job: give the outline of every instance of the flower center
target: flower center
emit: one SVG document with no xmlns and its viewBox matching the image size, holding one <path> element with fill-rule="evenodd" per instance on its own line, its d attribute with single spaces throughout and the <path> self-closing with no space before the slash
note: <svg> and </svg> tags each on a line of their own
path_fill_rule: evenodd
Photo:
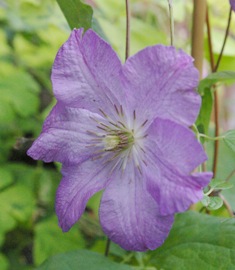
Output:
<svg viewBox="0 0 235 270">
<path fill-rule="evenodd" d="M 105 151 L 109 151 L 122 150 L 129 148 L 134 142 L 134 137 L 132 133 L 130 132 L 125 132 L 118 130 L 113 132 L 115 133 L 113 134 L 107 134 L 104 138 L 103 140 L 104 146 Z"/>
<path fill-rule="evenodd" d="M 145 154 L 144 145 L 144 141 L 147 136 L 145 126 L 148 120 L 146 120 L 142 123 L 137 120 L 136 113 L 137 112 L 133 111 L 133 115 L 126 115 L 121 105 L 120 106 L 120 110 L 115 104 L 114 106 L 116 114 L 112 118 L 107 115 L 103 110 L 99 109 L 102 115 L 105 118 L 101 119 L 90 117 L 96 123 L 95 130 L 86 131 L 91 137 L 87 146 L 88 147 L 92 147 L 94 150 L 94 154 L 93 159 L 104 158 L 104 164 L 111 163 L 112 167 L 111 172 L 116 168 L 121 168 L 123 172 L 126 166 L 129 161 L 131 162 L 133 161 L 136 167 L 141 172 L 142 163 L 146 165 L 144 156 Z"/>
</svg>

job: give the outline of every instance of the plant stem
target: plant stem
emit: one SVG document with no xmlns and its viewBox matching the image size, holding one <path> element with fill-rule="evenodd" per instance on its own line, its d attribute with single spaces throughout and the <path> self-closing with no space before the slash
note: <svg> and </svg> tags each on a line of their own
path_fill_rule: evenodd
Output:
<svg viewBox="0 0 235 270">
<path fill-rule="evenodd" d="M 212 39 L 211 34 L 211 30 L 209 16 L 209 11 L 207 6 L 206 15 L 206 22 L 207 30 L 208 44 L 209 48 L 210 62 L 211 69 L 213 72 L 215 65 L 213 51 Z"/>
<path fill-rule="evenodd" d="M 173 6 L 172 1 L 174 0 L 168 0 L 169 13 L 170 25 L 170 43 L 172 47 L 174 44 L 174 19 L 173 10 Z"/>
<path fill-rule="evenodd" d="M 106 246 L 105 250 L 105 254 L 103 254 L 107 257 L 109 253 L 110 245 L 111 242 L 109 238 L 107 238 Z"/>
<path fill-rule="evenodd" d="M 206 16 L 206 0 L 194 0 L 193 20 L 192 33 L 192 56 L 195 60 L 195 67 L 199 70 L 200 76 L 201 77 L 202 77 L 203 59 L 203 54 L 204 48 L 203 50 L 204 40 L 204 24 Z"/>
<path fill-rule="evenodd" d="M 201 134 L 200 132 L 199 137 L 203 137 L 207 139 L 216 141 L 221 140 L 226 136 L 223 136 L 211 137 L 204 134 Z"/>
<path fill-rule="evenodd" d="M 232 13 L 232 8 L 230 8 L 230 10 L 227 24 L 226 31 L 223 43 L 220 54 L 219 55 L 216 65 L 217 66 L 215 66 L 213 71 L 215 72 L 217 71 L 220 64 L 220 62 L 222 58 L 223 54 L 227 39 L 228 36 L 231 23 Z"/>
<path fill-rule="evenodd" d="M 230 180 L 230 179 L 235 173 L 235 168 L 226 178 L 225 180 L 226 182 Z"/>
<path fill-rule="evenodd" d="M 230 25 L 231 23 L 232 11 L 231 7 L 230 10 L 225 35 L 222 47 L 216 64 L 216 66 L 214 62 L 212 42 L 211 33 L 210 29 L 211 29 L 210 25 L 209 16 L 209 11 L 207 7 L 206 21 L 208 37 L 208 42 L 210 57 L 210 63 L 212 72 L 216 72 L 218 69 L 220 62 L 222 58 L 225 46 L 229 32 Z M 219 137 L 219 103 L 217 91 L 214 91 L 214 110 L 215 130 L 215 137 Z M 213 170 L 214 177 L 215 177 L 217 169 L 218 156 L 219 148 L 219 141 L 215 141 L 214 146 Z"/>
<path fill-rule="evenodd" d="M 224 205 L 226 208 L 230 216 L 230 217 L 234 217 L 234 214 L 232 209 L 230 205 L 223 195 L 220 193 L 219 192 L 219 196 L 223 201 Z"/>
<path fill-rule="evenodd" d="M 129 56 L 130 46 L 130 15 L 129 0 L 125 0 L 126 4 L 126 46 L 125 55 L 125 59 L 126 61 Z"/>
</svg>

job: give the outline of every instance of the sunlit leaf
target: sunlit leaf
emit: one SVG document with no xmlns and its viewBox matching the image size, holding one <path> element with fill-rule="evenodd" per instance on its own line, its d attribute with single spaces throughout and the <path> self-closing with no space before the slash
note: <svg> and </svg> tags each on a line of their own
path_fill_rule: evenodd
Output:
<svg viewBox="0 0 235 270">
<path fill-rule="evenodd" d="M 231 71 L 223 71 L 219 72 L 213 73 L 209 75 L 204 79 L 200 81 L 198 88 L 199 93 L 203 94 L 205 90 L 209 88 L 213 85 L 218 82 L 231 82 L 235 81 L 235 72 Z"/>
<path fill-rule="evenodd" d="M 208 88 L 203 92 L 202 97 L 202 103 L 198 117 L 196 123 L 198 129 L 200 133 L 207 134 L 208 134 L 208 131 L 211 115 L 213 103 L 213 99 L 212 94 L 209 88 Z"/>
<path fill-rule="evenodd" d="M 4 257 L 4 255 L 0 253 L 0 262 L 1 270 L 8 270 L 9 268 L 9 263 L 6 257 L 5 255 Z"/>
<path fill-rule="evenodd" d="M 223 204 L 223 200 L 219 197 L 215 196 L 214 197 L 212 196 L 204 196 L 204 197 L 201 202 L 202 202 L 203 205 L 209 210 L 216 210 L 220 208 Z"/>
<path fill-rule="evenodd" d="M 229 182 L 225 181 L 221 181 L 220 179 L 213 179 L 210 183 L 210 187 L 214 189 L 219 190 L 229 189 L 233 187 L 233 184 Z"/>
<path fill-rule="evenodd" d="M 65 234 L 59 227 L 57 218 L 54 214 L 53 216 L 42 221 L 37 224 L 35 228 L 34 256 L 35 261 L 36 265 L 38 265 L 51 256 L 60 253 L 73 250 L 84 247 L 84 240 L 81 235 L 77 227 L 73 227 L 70 231 Z"/>
<path fill-rule="evenodd" d="M 225 143 L 229 148 L 235 152 L 235 130 L 231 130 L 227 131 L 223 136 L 224 136 L 224 139 L 223 139 Z"/>
<path fill-rule="evenodd" d="M 59 5 L 71 29 L 75 28 L 79 28 L 83 27 L 86 30 L 92 27 L 92 16 L 93 12 L 91 7 L 88 5 L 84 4 L 79 0 L 56 0 Z"/>
<path fill-rule="evenodd" d="M 196 122 L 198 129 L 201 133 L 208 134 L 208 129 L 210 121 L 213 103 L 213 100 L 211 88 L 215 83 L 220 82 L 231 82 L 235 81 L 235 72 L 231 71 L 223 71 L 219 72 L 213 73 L 209 75 L 204 79 L 200 81 L 198 88 L 198 90 L 202 97 L 202 103 L 200 111 L 198 118 Z"/>
</svg>

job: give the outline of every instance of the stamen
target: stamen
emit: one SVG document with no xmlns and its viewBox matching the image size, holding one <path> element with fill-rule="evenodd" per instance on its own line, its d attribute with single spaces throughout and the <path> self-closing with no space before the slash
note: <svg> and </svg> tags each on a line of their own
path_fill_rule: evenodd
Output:
<svg viewBox="0 0 235 270">
<path fill-rule="evenodd" d="M 122 125 L 122 127 L 126 129 L 126 126 L 120 121 L 117 122 Z"/>
<path fill-rule="evenodd" d="M 108 129 L 110 129 L 110 127 L 105 124 L 101 122 L 100 125 L 101 125 L 107 128 Z"/>
<path fill-rule="evenodd" d="M 99 159 L 103 157 L 103 155 L 99 155 L 99 156 L 92 157 L 92 161 L 98 160 Z"/>
<path fill-rule="evenodd" d="M 148 165 L 146 161 L 144 160 L 141 161 L 145 164 L 146 168 Z"/>
<path fill-rule="evenodd" d="M 86 145 L 85 148 L 90 148 L 93 147 L 91 148 L 97 147 L 97 144 L 93 144 L 89 145 Z"/>
<path fill-rule="evenodd" d="M 134 109 L 133 114 L 133 119 L 136 120 L 136 111 Z"/>
<path fill-rule="evenodd" d="M 142 171 L 139 165 L 137 167 L 141 175 L 142 175 Z"/>
<path fill-rule="evenodd" d="M 142 124 L 141 126 L 144 127 L 144 126 L 148 121 L 148 119 L 146 119 Z"/>
<path fill-rule="evenodd" d="M 101 139 L 104 135 L 102 133 L 102 135 L 92 131 L 87 130 L 86 132 L 90 135 L 97 137 L 101 137 Z"/>
<path fill-rule="evenodd" d="M 121 104 L 120 107 L 121 115 L 124 116 L 123 108 Z"/>
<path fill-rule="evenodd" d="M 89 118 L 99 124 L 101 123 L 96 119 L 95 118 L 90 116 Z"/>
<path fill-rule="evenodd" d="M 109 123 L 117 128 L 120 128 L 120 126 L 110 121 L 109 122 Z"/>
<path fill-rule="evenodd" d="M 105 114 L 103 110 L 99 108 L 99 111 L 102 113 L 105 118 L 108 118 L 107 114 Z"/>
<path fill-rule="evenodd" d="M 117 107 L 115 103 L 114 106 L 114 107 L 117 114 L 119 115 L 119 112 Z"/>
<path fill-rule="evenodd" d="M 99 127 L 101 126 L 95 126 L 98 128 L 104 131 L 108 131 L 107 130 L 106 128 Z"/>
</svg>

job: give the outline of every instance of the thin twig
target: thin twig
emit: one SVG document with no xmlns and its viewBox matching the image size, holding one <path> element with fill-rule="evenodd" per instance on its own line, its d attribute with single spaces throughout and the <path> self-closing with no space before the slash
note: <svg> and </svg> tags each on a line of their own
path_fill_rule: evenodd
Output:
<svg viewBox="0 0 235 270">
<path fill-rule="evenodd" d="M 209 50 L 210 62 L 211 69 L 213 72 L 215 65 L 213 51 L 212 39 L 211 34 L 211 30 L 209 16 L 209 12 L 208 7 L 207 5 L 206 18 L 207 33 L 208 41 Z"/>
<path fill-rule="evenodd" d="M 125 55 L 125 59 L 126 61 L 129 56 L 130 46 L 130 15 L 129 0 L 125 0 L 126 4 L 126 46 Z"/>
<path fill-rule="evenodd" d="M 229 17 L 228 16 L 228 21 L 226 29 L 226 31 L 223 43 L 220 54 L 219 55 L 216 65 L 213 71 L 215 72 L 217 71 L 221 61 L 223 54 L 226 43 L 229 33 L 230 26 L 231 24 L 232 12 L 232 8 L 230 8 Z"/>
<path fill-rule="evenodd" d="M 209 10 L 207 5 L 206 20 L 206 21 L 208 40 L 208 45 L 209 49 L 210 61 L 211 71 L 214 72 L 215 68 L 214 58 L 212 40 L 211 33 L 211 29 L 209 17 Z M 218 96 L 216 91 L 214 91 L 214 110 L 215 128 L 215 135 L 216 137 L 219 136 L 219 121 L 218 102 Z M 215 141 L 214 144 L 214 148 L 213 163 L 212 167 L 214 177 L 215 177 L 217 168 L 218 155 L 219 145 L 219 141 Z"/>
<path fill-rule="evenodd" d="M 170 40 L 171 38 L 170 43 L 172 47 L 174 44 L 174 22 L 173 7 L 172 0 L 168 0 L 169 13 L 170 27 Z"/>
<path fill-rule="evenodd" d="M 225 182 L 228 182 L 230 179 L 235 173 L 235 169 L 226 177 Z"/>
<path fill-rule="evenodd" d="M 211 68 L 212 72 L 216 72 L 218 69 L 220 62 L 222 58 L 225 46 L 229 32 L 230 25 L 231 23 L 232 11 L 231 7 L 230 10 L 225 35 L 222 47 L 216 64 L 216 66 L 214 62 L 212 42 L 211 33 L 210 29 L 211 29 L 210 25 L 209 16 L 209 11 L 207 6 L 206 22 L 208 37 L 208 43 L 210 56 L 210 60 Z M 214 91 L 214 111 L 215 131 L 215 137 L 219 136 L 219 128 L 220 130 L 219 123 L 219 103 L 217 91 Z M 215 177 L 217 169 L 218 156 L 219 148 L 219 141 L 215 141 L 214 145 L 213 166 L 213 171 L 214 177 Z"/>
<path fill-rule="evenodd" d="M 224 205 L 226 208 L 228 212 L 231 217 L 234 217 L 234 214 L 232 209 L 230 205 L 223 195 L 220 193 L 219 196 L 223 201 Z"/>
<path fill-rule="evenodd" d="M 105 254 L 103 254 L 107 257 L 109 253 L 110 245 L 111 241 L 108 237 L 106 243 Z"/>
</svg>

